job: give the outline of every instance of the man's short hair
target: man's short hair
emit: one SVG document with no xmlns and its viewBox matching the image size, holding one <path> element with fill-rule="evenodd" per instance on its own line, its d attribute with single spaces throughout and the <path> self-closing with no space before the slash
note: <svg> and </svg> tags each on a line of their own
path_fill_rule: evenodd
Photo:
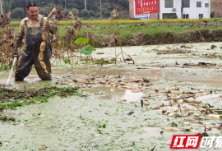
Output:
<svg viewBox="0 0 222 151">
<path fill-rule="evenodd" d="M 29 9 L 31 7 L 38 7 L 38 5 L 34 2 L 29 2 L 28 4 L 27 2 L 26 9 Z"/>
</svg>

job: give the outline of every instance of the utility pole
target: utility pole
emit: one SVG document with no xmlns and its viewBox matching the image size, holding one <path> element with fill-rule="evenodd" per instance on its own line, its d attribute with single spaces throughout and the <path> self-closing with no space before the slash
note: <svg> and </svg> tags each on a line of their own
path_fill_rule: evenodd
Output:
<svg viewBox="0 0 222 151">
<path fill-rule="evenodd" d="M 0 0 L 0 6 L 1 12 L 0 12 L 2 16 L 3 14 L 3 4 L 2 0 Z"/>
<path fill-rule="evenodd" d="M 209 22 L 211 17 L 210 14 L 210 9 L 211 3 L 210 5 L 210 0 L 208 0 L 208 10 Z"/>
<path fill-rule="evenodd" d="M 157 15 L 158 21 L 160 18 L 160 11 L 159 7 L 160 9 L 160 4 L 159 0 L 157 0 L 157 13 L 158 17 Z"/>
<path fill-rule="evenodd" d="M 102 18 L 102 9 L 101 4 L 101 0 L 100 1 L 100 6 L 101 16 L 101 20 Z"/>
<path fill-rule="evenodd" d="M 86 4 L 86 0 L 84 0 L 85 2 L 85 10 L 87 10 Z"/>
<path fill-rule="evenodd" d="M 66 0 L 65 1 L 65 10 L 66 8 Z"/>
<path fill-rule="evenodd" d="M 219 18 L 219 8 L 220 10 L 219 5 L 219 0 L 218 1 L 218 7 L 217 11 L 218 9 L 218 14 L 217 18 Z"/>
</svg>

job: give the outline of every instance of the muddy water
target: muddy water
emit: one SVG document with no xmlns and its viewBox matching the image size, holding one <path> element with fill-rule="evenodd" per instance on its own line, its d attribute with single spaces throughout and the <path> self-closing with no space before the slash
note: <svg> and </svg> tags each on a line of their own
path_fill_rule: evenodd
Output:
<svg viewBox="0 0 222 151">
<path fill-rule="evenodd" d="M 191 122 L 192 117 L 186 117 L 174 118 L 163 114 L 158 110 L 153 110 L 156 106 L 156 100 L 159 100 L 165 104 L 169 104 L 165 97 L 160 98 L 163 94 L 148 90 L 137 92 L 129 90 L 98 84 L 93 84 L 91 88 L 84 88 L 84 94 L 88 97 L 77 97 L 63 98 L 57 97 L 50 99 L 48 103 L 36 104 L 19 108 L 15 111 L 11 110 L 4 111 L 3 114 L 14 117 L 18 120 L 14 123 L 8 122 L 4 123 L 0 123 L 0 140 L 3 144 L 0 150 L 120 150 L 142 150 L 146 151 L 152 149 L 155 145 L 157 150 L 168 151 L 173 134 L 195 134 L 204 132 L 203 125 Z M 128 78 L 138 78 L 147 77 L 152 82 L 151 89 L 161 89 L 176 86 L 182 89 L 190 89 L 190 88 L 207 90 L 212 89 L 221 89 L 222 79 L 222 73 L 220 69 L 220 60 L 217 58 L 204 58 L 193 56 L 189 54 L 173 54 L 157 55 L 155 49 L 163 50 L 173 48 L 180 48 L 181 45 L 163 45 L 159 46 L 127 47 L 122 49 L 135 60 L 136 65 L 120 62 L 116 65 L 109 65 L 101 67 L 96 65 L 88 65 L 68 66 L 65 68 L 53 68 L 53 81 L 40 81 L 34 69 L 24 82 L 15 82 L 11 79 L 10 84 L 20 88 L 27 87 L 40 87 L 54 85 L 59 80 L 76 79 L 91 75 L 101 76 L 106 75 L 122 75 Z M 215 43 L 218 47 L 214 50 L 208 50 L 212 43 L 207 43 L 203 44 L 186 44 L 189 46 L 194 45 L 189 49 L 195 53 L 207 53 L 220 52 L 221 43 Z M 216 108 L 222 108 L 221 98 L 219 96 L 222 94 L 218 91 L 212 94 L 198 97 L 199 100 L 209 103 Z M 97 52 L 104 52 L 104 55 L 99 55 L 93 54 L 93 58 L 111 58 L 114 53 L 114 48 L 107 48 L 105 49 L 97 49 Z M 197 63 L 202 62 L 216 63 L 216 66 L 200 66 L 182 67 L 183 63 Z M 178 124 L 178 131 L 174 132 L 166 131 L 164 129 L 170 121 Z M 141 108 L 140 100 L 149 94 L 155 96 L 148 100 L 151 105 Z M 214 119 L 207 119 L 202 115 L 202 122 L 218 124 L 222 120 Z M 220 137 L 221 133 L 219 129 L 214 128 L 206 133 Z M 5 82 L 9 73 L 3 71 L 0 75 L 0 83 Z M 193 127 L 195 132 L 185 132 L 181 129 Z M 190 125 L 182 124 L 187 121 Z M 120 103 L 116 103 L 121 100 L 126 100 Z M 167 105 L 168 110 L 173 108 Z M 179 65 L 175 65 L 175 61 L 177 61 Z M 189 106 L 189 104 L 183 104 L 183 106 Z M 77 85 L 72 82 L 70 85 Z M 121 52 L 118 48 L 117 52 Z M 134 87 L 138 87 L 135 83 Z M 131 111 L 132 115 L 128 115 Z"/>
</svg>

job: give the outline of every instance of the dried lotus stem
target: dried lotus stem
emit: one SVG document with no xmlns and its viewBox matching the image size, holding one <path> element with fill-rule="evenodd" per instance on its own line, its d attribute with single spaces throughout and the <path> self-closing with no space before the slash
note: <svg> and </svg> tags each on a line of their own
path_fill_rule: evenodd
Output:
<svg viewBox="0 0 222 151">
<path fill-rule="evenodd" d="M 119 15 L 117 11 L 116 10 L 115 8 L 111 13 L 112 20 L 113 19 L 114 19 L 118 17 Z"/>
<path fill-rule="evenodd" d="M 47 20 L 48 20 L 53 17 L 56 12 L 56 8 L 55 6 L 49 15 L 48 14 Z"/>
</svg>

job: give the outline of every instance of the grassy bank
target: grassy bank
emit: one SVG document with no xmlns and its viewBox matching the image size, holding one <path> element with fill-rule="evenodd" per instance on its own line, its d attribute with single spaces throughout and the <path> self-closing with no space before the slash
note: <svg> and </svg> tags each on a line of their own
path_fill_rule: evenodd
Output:
<svg viewBox="0 0 222 151">
<path fill-rule="evenodd" d="M 187 20 L 180 20 L 183 22 L 166 22 L 162 21 L 156 22 L 146 21 L 146 23 L 123 24 L 117 23 L 113 24 L 114 28 L 114 32 L 117 40 L 116 45 L 119 46 L 121 41 L 122 46 L 131 46 L 144 45 L 151 44 L 149 45 L 158 44 L 182 43 L 197 42 L 203 42 L 222 41 L 222 25 L 219 21 L 218 23 L 212 21 L 207 23 L 207 24 L 202 21 L 195 21 L 191 22 Z M 110 23 L 108 24 L 99 24 L 95 25 L 91 24 L 87 25 L 83 25 L 81 31 L 76 31 L 77 37 L 86 37 L 92 33 L 94 34 L 90 38 L 90 44 L 96 47 L 100 47 L 115 46 L 111 42 L 112 28 L 112 24 Z M 64 36 L 66 36 L 68 28 L 73 28 L 73 26 L 67 25 L 60 25 L 59 27 L 60 39 L 62 40 Z"/>
<path fill-rule="evenodd" d="M 194 42 L 201 42 L 222 41 L 221 36 L 222 30 L 221 32 L 222 25 L 219 21 L 218 23 L 212 21 L 207 23 L 207 24 L 202 21 L 193 19 L 191 20 L 182 19 L 180 20 L 170 19 L 168 20 L 143 20 L 145 21 L 137 20 L 115 20 L 113 25 L 114 27 L 114 33 L 117 37 L 116 38 L 121 40 L 122 45 L 124 46 L 152 44 L 159 44 L 178 43 L 183 42 L 181 43 Z M 90 44 L 96 47 L 100 47 L 113 46 L 113 44 L 110 44 L 112 31 L 112 26 L 111 21 L 105 21 L 92 21 L 88 22 L 83 20 L 83 25 L 80 31 L 76 31 L 76 37 L 87 37 L 87 32 L 90 39 Z M 59 31 L 58 38 L 63 43 L 63 47 L 67 45 L 65 37 L 68 36 L 67 31 L 69 28 L 73 28 L 74 22 L 67 22 L 61 21 L 58 26 Z M 14 29 L 16 35 L 17 35 L 19 26 L 15 26 Z M 118 41 L 115 45 L 119 45 Z M 132 22 L 129 24 L 126 22 Z"/>
</svg>

